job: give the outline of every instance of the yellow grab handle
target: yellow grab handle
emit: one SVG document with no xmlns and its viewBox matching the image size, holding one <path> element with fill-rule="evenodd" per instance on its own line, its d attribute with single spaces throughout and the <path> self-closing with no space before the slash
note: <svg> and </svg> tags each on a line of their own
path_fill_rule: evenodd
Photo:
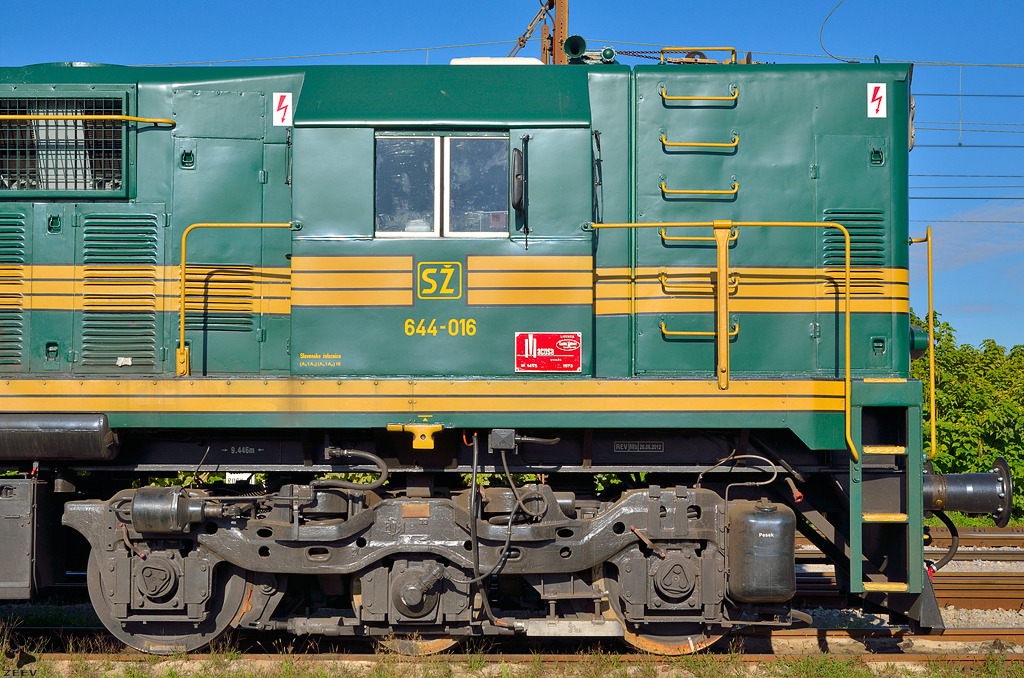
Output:
<svg viewBox="0 0 1024 678">
<path fill-rule="evenodd" d="M 663 99 L 667 101 L 735 101 L 738 97 L 738 86 L 733 92 L 732 96 L 673 96 L 667 95 L 665 88 L 661 86 L 660 93 Z"/>
<path fill-rule="evenodd" d="M 738 135 L 734 135 L 731 143 L 694 142 L 671 142 L 667 141 L 666 134 L 661 134 L 661 141 L 664 146 L 673 147 L 699 147 L 722 148 L 734 148 L 738 146 L 739 139 Z"/>
<path fill-rule="evenodd" d="M 715 190 L 699 189 L 695 190 L 687 189 L 667 189 L 664 181 L 662 181 L 660 185 L 662 192 L 666 194 L 695 194 L 718 195 L 733 195 L 737 193 L 739 186 L 738 182 L 734 182 L 732 189 L 728 190 Z"/>
<path fill-rule="evenodd" d="M 716 336 L 716 331 L 673 331 L 667 330 L 664 321 L 659 325 L 664 336 Z M 728 334 L 731 338 L 737 336 L 739 330 L 738 323 L 736 323 Z"/>
</svg>

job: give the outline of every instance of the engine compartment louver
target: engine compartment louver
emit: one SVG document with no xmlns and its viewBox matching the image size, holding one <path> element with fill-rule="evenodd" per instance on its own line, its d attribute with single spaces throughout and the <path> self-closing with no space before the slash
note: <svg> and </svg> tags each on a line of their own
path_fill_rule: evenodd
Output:
<svg viewBox="0 0 1024 678">
<path fill-rule="evenodd" d="M 26 279 L 25 263 L 26 259 L 26 215 L 19 213 L 0 213 L 0 365 L 21 365 L 23 360 L 25 323 L 24 310 Z"/>
<path fill-rule="evenodd" d="M 112 371 L 152 371 L 157 363 L 157 320 L 159 293 L 158 225 L 155 217 L 132 215 L 88 215 L 83 222 L 83 284 L 81 346 L 82 368 L 108 368 Z"/>
<path fill-rule="evenodd" d="M 850 233 L 851 295 L 884 295 L 884 271 L 888 260 L 886 237 L 885 212 L 880 209 L 852 209 L 824 209 L 823 221 L 842 224 Z M 845 239 L 840 229 L 825 227 L 822 239 L 823 263 L 826 275 L 829 279 L 826 283 L 827 292 L 838 294 L 845 294 Z"/>
</svg>

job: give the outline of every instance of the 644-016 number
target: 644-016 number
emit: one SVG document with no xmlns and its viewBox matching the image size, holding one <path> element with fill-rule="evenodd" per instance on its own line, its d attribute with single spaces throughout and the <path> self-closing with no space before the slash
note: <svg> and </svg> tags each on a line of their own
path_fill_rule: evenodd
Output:
<svg viewBox="0 0 1024 678">
<path fill-rule="evenodd" d="M 476 332 L 476 319 L 451 319 L 445 325 L 443 319 L 439 325 L 437 319 L 409 319 L 405 320 L 404 329 L 406 336 L 425 335 L 437 336 L 446 332 L 450 336 L 474 336 Z"/>
</svg>

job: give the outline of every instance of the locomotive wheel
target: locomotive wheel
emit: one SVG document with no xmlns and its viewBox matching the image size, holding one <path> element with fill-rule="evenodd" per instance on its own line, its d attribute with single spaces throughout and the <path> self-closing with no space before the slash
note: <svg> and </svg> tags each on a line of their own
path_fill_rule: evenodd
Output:
<svg viewBox="0 0 1024 678">
<path fill-rule="evenodd" d="M 206 619 L 198 625 L 187 621 L 150 622 L 146 623 L 128 621 L 124 624 L 114 616 L 101 585 L 99 560 L 94 551 L 90 555 L 87 568 L 88 589 L 91 601 L 97 615 L 110 633 L 128 646 L 147 653 L 166 655 L 192 651 L 207 645 L 225 632 L 240 613 L 243 602 L 251 595 L 251 583 L 247 581 L 245 570 L 236 566 L 223 567 L 217 572 L 214 580 L 215 592 L 208 604 L 208 613 Z"/>
<path fill-rule="evenodd" d="M 709 647 L 726 635 L 727 631 L 718 626 L 709 626 L 698 623 L 668 623 L 640 625 L 626 621 L 625 616 L 622 612 L 618 583 L 613 577 L 606 575 L 605 579 L 611 611 L 624 628 L 624 640 L 639 651 L 657 655 L 674 656 L 690 654 Z"/>
<path fill-rule="evenodd" d="M 390 652 L 407 656 L 423 656 L 435 654 L 451 649 L 459 644 L 460 639 L 448 636 L 434 637 L 427 637 L 412 636 L 408 637 L 390 637 L 379 640 L 379 644 Z"/>
</svg>

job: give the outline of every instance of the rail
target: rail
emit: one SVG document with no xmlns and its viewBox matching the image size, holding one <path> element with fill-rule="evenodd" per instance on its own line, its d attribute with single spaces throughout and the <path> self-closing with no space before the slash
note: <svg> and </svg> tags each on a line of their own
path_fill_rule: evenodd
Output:
<svg viewBox="0 0 1024 678">
<path fill-rule="evenodd" d="M 835 228 L 843 232 L 845 257 L 844 300 L 845 339 L 844 346 L 844 430 L 847 445 L 855 462 L 860 462 L 860 455 L 853 441 L 851 408 L 852 392 L 851 361 L 851 243 L 849 231 L 841 224 L 830 222 L 768 222 L 717 220 L 704 222 L 622 223 L 591 223 L 590 228 L 660 228 L 664 237 L 664 228 L 675 228 L 712 227 L 717 253 L 717 283 L 715 289 L 716 310 L 717 320 L 714 335 L 717 346 L 717 372 L 719 388 L 726 391 L 729 380 L 729 337 L 736 336 L 729 327 L 728 305 L 729 291 L 728 268 L 729 264 L 728 245 L 735 230 L 741 227 L 786 227 Z M 631 266 L 631 295 L 635 297 L 635 287 L 636 271 L 634 262 Z M 636 309 L 635 298 L 631 302 L 631 309 Z M 723 293 L 722 281 L 727 285 Z"/>
<path fill-rule="evenodd" d="M 927 458 L 932 459 L 937 451 L 936 406 L 936 387 L 934 337 L 933 280 L 932 234 L 931 226 L 927 226 L 926 238 L 910 238 L 907 243 L 911 244 L 927 242 L 927 274 L 928 296 L 928 337 L 929 371 L 930 419 L 930 450 Z"/>
<path fill-rule="evenodd" d="M 186 290 L 186 257 L 187 237 L 194 229 L 206 228 L 293 228 L 293 224 L 289 222 L 279 223 L 199 223 L 193 224 L 186 228 L 182 235 L 181 250 L 181 266 L 179 274 L 179 342 L 176 352 L 176 370 L 177 376 L 190 376 L 190 351 L 185 342 L 185 328 L 186 310 L 185 306 Z"/>
<path fill-rule="evenodd" d="M 149 123 L 156 125 L 162 124 L 169 125 L 171 129 L 176 126 L 176 121 L 168 119 L 158 118 L 150 118 L 122 115 L 44 115 L 22 114 L 4 114 L 0 116 L 0 120 L 86 120 L 109 121 L 127 121 Z"/>
</svg>

